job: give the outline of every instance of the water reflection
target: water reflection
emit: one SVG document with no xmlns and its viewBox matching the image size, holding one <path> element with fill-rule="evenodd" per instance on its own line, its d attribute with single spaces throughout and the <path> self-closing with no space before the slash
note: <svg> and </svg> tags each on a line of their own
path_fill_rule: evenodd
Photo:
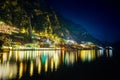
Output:
<svg viewBox="0 0 120 80">
<path fill-rule="evenodd" d="M 6 52 L 1 52 L 0 55 L 0 79 L 6 79 L 19 78 L 19 79 L 23 77 L 25 75 L 23 74 L 28 74 L 29 76 L 33 76 L 35 72 L 36 73 L 37 71 L 37 74 L 42 74 L 42 72 L 47 73 L 45 72 L 51 71 L 49 72 L 58 71 L 56 70 L 60 67 L 61 63 L 62 65 L 66 65 L 68 66 L 73 65 L 79 60 L 83 62 L 90 62 L 102 56 L 111 57 L 112 57 L 113 53 L 112 55 L 112 50 L 106 49 L 108 50 L 42 50 L 38 51 L 40 50 L 35 51 L 31 50 L 32 51 L 26 50 L 27 51 L 22 50 L 20 51 L 21 50 L 17 50 Z"/>
<path fill-rule="evenodd" d="M 95 59 L 96 57 L 96 55 L 95 50 L 81 50 L 79 54 L 80 55 L 80 59 L 83 61 L 91 61 Z"/>
<path fill-rule="evenodd" d="M 21 78 L 23 74 L 23 64 L 24 63 L 20 62 L 19 71 L 19 78 Z"/>
<path fill-rule="evenodd" d="M 113 55 L 111 48 L 110 50 L 106 49 L 105 52 L 106 50 L 106 56 L 108 57 L 112 57 Z"/>
<path fill-rule="evenodd" d="M 33 61 L 31 61 L 30 64 L 30 76 L 34 75 L 33 74 L 33 72 L 34 66 Z"/>
<path fill-rule="evenodd" d="M 5 63 L 0 63 L 0 79 L 6 79 L 4 80 L 8 79 L 11 79 L 16 77 L 17 73 L 17 65 L 14 63 L 7 62 Z"/>
</svg>

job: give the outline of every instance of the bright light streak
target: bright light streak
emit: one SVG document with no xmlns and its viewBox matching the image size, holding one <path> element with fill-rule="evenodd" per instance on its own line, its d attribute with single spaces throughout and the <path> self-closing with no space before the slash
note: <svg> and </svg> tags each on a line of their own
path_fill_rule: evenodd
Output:
<svg viewBox="0 0 120 80">
<path fill-rule="evenodd" d="M 39 61 L 38 66 L 38 74 L 42 73 L 41 72 L 41 70 L 42 64 L 41 66 L 41 61 Z"/>
<path fill-rule="evenodd" d="M 19 78 L 21 78 L 23 74 L 23 63 L 21 61 L 19 69 Z"/>
<path fill-rule="evenodd" d="M 51 71 L 53 71 L 54 66 L 54 62 L 52 57 L 51 62 Z"/>
<path fill-rule="evenodd" d="M 45 65 L 45 72 L 49 71 L 48 70 L 48 60 L 46 60 Z"/>
<path fill-rule="evenodd" d="M 33 61 L 31 61 L 30 66 L 30 76 L 34 75 L 33 74 L 34 64 L 33 66 Z"/>
</svg>

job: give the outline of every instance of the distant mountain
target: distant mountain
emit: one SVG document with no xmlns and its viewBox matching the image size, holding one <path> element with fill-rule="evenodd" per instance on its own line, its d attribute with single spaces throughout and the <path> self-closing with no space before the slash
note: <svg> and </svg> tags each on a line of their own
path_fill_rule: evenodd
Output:
<svg viewBox="0 0 120 80">
<path fill-rule="evenodd" d="M 96 39 L 85 30 L 80 24 L 76 24 L 71 21 L 66 19 L 60 15 L 55 12 L 55 10 L 54 10 L 49 6 L 45 0 L 0 0 L 0 21 L 2 21 L 12 26 L 16 26 L 18 28 L 23 29 L 21 28 L 26 28 L 26 29 L 30 27 L 38 32 L 44 31 L 47 30 L 49 34 L 50 33 L 56 34 L 58 36 L 65 39 L 72 39 L 78 42 L 84 41 L 88 41 L 102 45 L 100 41 Z"/>
</svg>

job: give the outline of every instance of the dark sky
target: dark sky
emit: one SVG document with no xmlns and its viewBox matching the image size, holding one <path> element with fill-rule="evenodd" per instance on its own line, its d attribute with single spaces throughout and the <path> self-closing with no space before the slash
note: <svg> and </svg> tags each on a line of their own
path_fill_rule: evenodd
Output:
<svg viewBox="0 0 120 80">
<path fill-rule="evenodd" d="M 113 42 L 117 40 L 120 40 L 120 7 L 119 9 L 120 5 L 119 5 L 120 3 L 116 0 L 107 0 L 109 1 L 105 0 L 48 0 L 48 2 L 49 2 L 51 6 L 52 5 L 55 10 L 65 17 L 71 20 L 76 23 L 80 24 L 91 34 L 95 37 L 103 41 L 106 41 Z"/>
</svg>

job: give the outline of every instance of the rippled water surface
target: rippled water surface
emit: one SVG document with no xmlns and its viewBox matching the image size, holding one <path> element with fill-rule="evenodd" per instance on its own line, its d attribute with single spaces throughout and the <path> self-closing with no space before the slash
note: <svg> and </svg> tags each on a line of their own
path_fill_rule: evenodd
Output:
<svg viewBox="0 0 120 80">
<path fill-rule="evenodd" d="M 54 50 L 53 49 L 49 50 L 43 49 L 45 50 L 13 50 L 6 52 L 7 51 L 1 52 L 0 53 L 0 79 L 40 79 L 38 78 L 45 79 L 52 79 L 56 80 L 63 79 L 78 79 L 82 78 L 89 76 L 90 78 L 93 77 L 94 75 L 95 74 L 100 72 L 101 74 L 102 76 L 101 70 L 103 70 L 107 68 L 108 67 L 102 68 L 101 67 L 107 66 L 110 64 L 105 62 L 110 62 L 110 61 L 113 55 L 113 51 L 108 49 L 104 50 L 60 50 L 62 49 Z M 91 75 L 93 74 L 93 76 Z"/>
</svg>

